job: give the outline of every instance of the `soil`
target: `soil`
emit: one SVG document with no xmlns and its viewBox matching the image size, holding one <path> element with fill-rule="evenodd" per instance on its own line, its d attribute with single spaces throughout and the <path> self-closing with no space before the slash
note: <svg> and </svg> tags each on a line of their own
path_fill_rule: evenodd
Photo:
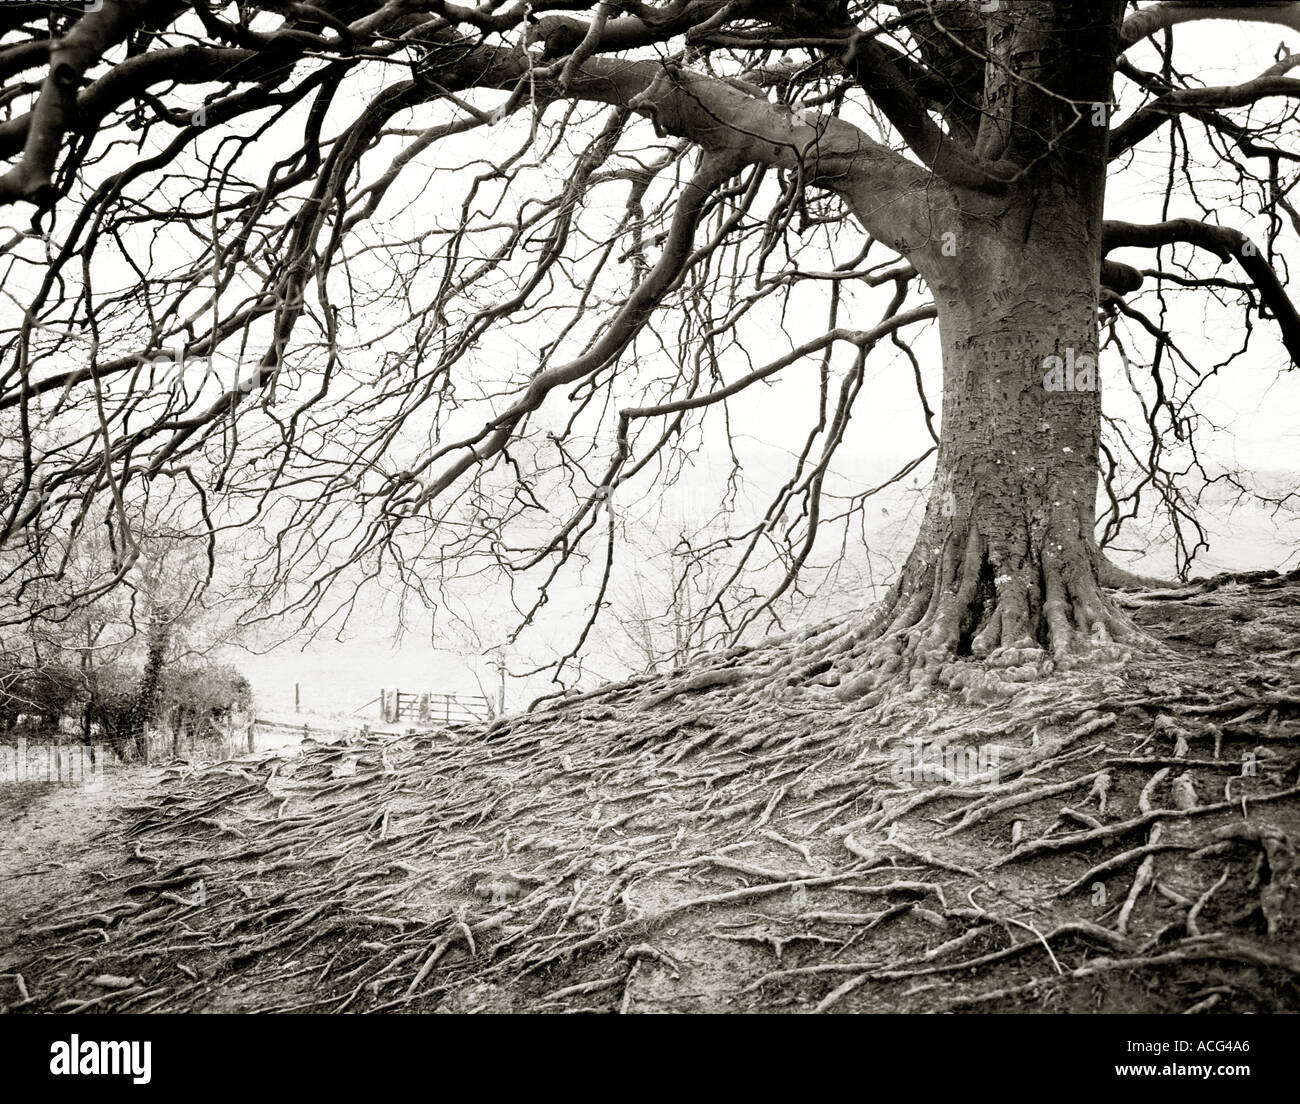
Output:
<svg viewBox="0 0 1300 1104">
<path fill-rule="evenodd" d="M 11 1011 L 339 1011 L 540 1012 L 830 1011 L 1265 1012 L 1300 1011 L 1300 574 L 1259 573 L 1113 596 L 1163 646 L 1123 663 L 1082 664 L 1026 685 L 1009 701 L 972 704 L 950 690 L 868 706 L 836 696 L 835 674 L 805 661 L 842 623 L 707 657 L 672 675 L 629 681 L 482 729 L 446 728 L 167 771 L 118 768 L 98 794 L 26 784 L 0 788 L 7 837 L 0 855 L 0 998 Z M 910 739 L 935 754 L 916 761 Z"/>
<path fill-rule="evenodd" d="M 114 764 L 105 766 L 102 788 L 44 782 L 0 781 L 0 974 L 12 970 L 18 936 L 34 917 L 48 914 L 80 888 L 101 878 L 119 864 L 121 844 L 116 831 L 120 826 L 122 806 L 140 803 L 156 790 L 167 772 L 157 767 Z"/>
</svg>

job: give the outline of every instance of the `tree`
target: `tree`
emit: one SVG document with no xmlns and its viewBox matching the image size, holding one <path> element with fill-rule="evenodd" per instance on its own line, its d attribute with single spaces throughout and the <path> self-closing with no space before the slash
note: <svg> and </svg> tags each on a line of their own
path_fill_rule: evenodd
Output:
<svg viewBox="0 0 1300 1104">
<path fill-rule="evenodd" d="M 251 687 L 239 670 L 229 664 L 191 663 L 170 665 L 160 676 L 156 688 L 156 715 L 166 719 L 172 730 L 172 748 L 174 757 L 181 754 L 183 741 L 188 739 L 192 747 L 200 739 L 224 741 L 227 735 L 222 729 L 222 722 L 246 722 L 250 717 Z"/>
<path fill-rule="evenodd" d="M 234 635 L 220 617 L 225 576 L 215 585 L 204 554 L 208 542 L 153 519 L 130 517 L 124 529 L 134 553 L 119 585 L 106 589 L 97 584 L 115 573 L 119 557 L 111 541 L 95 530 L 81 532 L 71 547 L 38 527 L 26 544 L 0 550 L 0 563 L 7 569 L 26 568 L 20 585 L 7 595 L 6 611 L 11 622 L 0 631 L 0 710 L 8 728 L 17 713 L 36 714 L 50 730 L 58 730 L 60 722 L 79 716 L 86 743 L 101 735 L 120 751 L 147 758 L 150 726 L 165 718 L 196 732 L 210 720 L 248 702 L 248 686 L 233 668 L 198 661 Z"/>
<path fill-rule="evenodd" d="M 1266 317 L 1294 361 L 1300 354 L 1300 317 L 1283 290 L 1282 245 L 1295 230 L 1295 56 L 1284 52 L 1256 78 L 1228 87 L 1200 87 L 1176 65 L 1176 29 L 1210 18 L 1300 28 L 1300 5 L 966 0 L 778 4 L 766 0 L 481 4 L 188 6 L 145 0 L 106 0 L 96 11 L 70 15 L 55 5 L 6 6 L 0 72 L 40 76 L 14 88 L 0 132 L 0 201 L 33 205 L 33 226 L 10 242 L 11 270 L 36 273 L 19 322 L 6 331 L 0 407 L 17 426 L 4 531 L 18 533 L 41 512 L 74 530 L 93 508 L 122 514 L 132 496 L 183 491 L 199 530 L 261 535 L 259 600 L 288 611 L 350 610 L 361 587 L 384 575 L 420 594 L 452 573 L 507 569 L 537 586 L 522 623 L 538 617 L 560 575 L 603 530 L 593 610 L 603 607 L 620 520 L 652 478 L 667 487 L 687 471 L 693 433 L 794 364 L 817 364 L 821 402 L 790 477 L 752 526 L 712 548 L 735 553 L 709 615 L 757 550 L 770 542 L 784 569 L 771 593 L 722 613 L 733 634 L 753 626 L 800 577 L 835 505 L 841 521 L 874 491 L 833 502 L 826 489 L 874 348 L 887 339 L 924 379 L 904 330 L 938 319 L 943 417 L 928 447 L 896 479 L 935 456 L 932 492 L 914 549 L 871 618 L 818 642 L 818 662 L 842 667 L 846 696 L 944 684 L 992 695 L 1080 658 L 1114 657 L 1145 642 L 1105 589 L 1142 581 L 1108 562 L 1097 539 L 1099 483 L 1110 505 L 1101 536 L 1110 540 L 1152 486 L 1174 519 L 1191 517 L 1165 463 L 1168 438 L 1187 444 L 1196 419 L 1175 336 L 1129 300 L 1143 289 L 1196 288 Z M 1147 364 L 1126 360 L 1150 442 L 1107 446 L 1099 381 L 1100 324 L 1117 345 L 1125 322 L 1155 346 Z M 1107 217 L 1107 181 L 1159 140 L 1170 142 L 1163 218 L 1146 224 Z M 1266 240 L 1186 214 L 1200 200 L 1189 154 L 1210 155 L 1267 226 Z M 756 366 L 759 321 L 789 312 L 796 341 Z M 1233 280 L 1191 269 L 1188 249 L 1239 266 Z M 1156 249 L 1157 268 L 1143 270 L 1108 256 L 1117 249 Z M 889 295 L 878 323 L 859 321 L 873 288 Z M 803 340 L 808 303 L 819 301 L 827 325 Z M 1132 456 L 1137 477 L 1126 489 L 1116 451 Z"/>
<path fill-rule="evenodd" d="M 610 587 L 613 626 L 597 640 L 597 651 L 618 661 L 618 669 L 649 673 L 666 673 L 687 667 L 729 637 L 723 609 L 740 604 L 743 597 L 721 593 L 722 567 L 702 550 L 714 541 L 725 540 L 726 532 L 715 519 L 679 517 L 652 516 L 634 537 L 638 557 Z M 844 582 L 842 570 L 829 580 L 838 586 L 822 586 L 817 592 L 790 596 L 773 605 L 773 612 L 788 622 L 811 622 L 855 607 L 839 593 Z M 765 582 L 774 587 L 783 572 L 778 563 Z M 762 587 L 763 579 L 756 579 L 752 585 Z"/>
</svg>

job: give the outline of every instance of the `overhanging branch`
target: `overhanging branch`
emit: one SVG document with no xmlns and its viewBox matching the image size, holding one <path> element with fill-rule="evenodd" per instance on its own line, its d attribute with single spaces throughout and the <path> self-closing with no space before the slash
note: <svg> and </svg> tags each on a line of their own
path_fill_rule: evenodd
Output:
<svg viewBox="0 0 1300 1104">
<path fill-rule="evenodd" d="M 22 156 L 18 163 L 0 178 L 0 205 L 24 199 L 43 207 L 51 201 L 52 180 L 63 138 L 76 116 L 78 88 L 85 72 L 109 48 L 122 40 L 139 21 L 152 0 L 104 0 L 102 7 L 83 16 L 65 37 L 50 44 L 49 67 L 28 126 Z"/>
<path fill-rule="evenodd" d="M 1232 86 L 1181 89 L 1169 91 L 1141 108 L 1110 132 L 1109 156 L 1113 158 L 1133 147 L 1178 114 L 1189 113 L 1201 116 L 1225 109 L 1249 106 L 1265 98 L 1281 96 L 1300 97 L 1300 80 L 1284 77 L 1284 73 L 1300 64 L 1300 54 L 1282 59 L 1256 79 Z"/>
<path fill-rule="evenodd" d="M 1251 4 L 1219 4 L 1180 0 L 1167 0 L 1167 2 L 1150 5 L 1129 16 L 1124 22 L 1121 33 L 1121 48 L 1126 48 L 1166 28 L 1186 22 L 1200 20 L 1222 20 L 1268 22 L 1300 30 L 1300 3 L 1286 0 Z"/>
<path fill-rule="evenodd" d="M 1289 298 L 1275 271 L 1252 240 L 1239 231 L 1190 219 L 1176 219 L 1156 224 L 1137 224 L 1119 221 L 1106 221 L 1103 233 L 1103 253 L 1121 247 L 1139 247 L 1152 248 L 1183 242 L 1212 252 L 1223 262 L 1234 258 L 1252 282 L 1267 310 L 1278 323 L 1283 341 L 1294 364 L 1300 365 L 1300 314 Z"/>
</svg>

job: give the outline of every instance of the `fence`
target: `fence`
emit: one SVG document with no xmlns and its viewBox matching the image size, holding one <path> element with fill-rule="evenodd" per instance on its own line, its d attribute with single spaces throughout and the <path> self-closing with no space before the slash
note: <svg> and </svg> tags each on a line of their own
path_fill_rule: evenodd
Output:
<svg viewBox="0 0 1300 1104">
<path fill-rule="evenodd" d="M 56 728 L 50 725 L 21 724 L 0 735 L 0 745 L 13 746 L 21 739 L 30 745 L 67 750 L 70 754 L 87 747 L 104 748 L 116 761 L 133 764 L 161 764 L 180 759 L 204 759 L 223 758 L 254 750 L 253 725 L 260 722 L 237 720 L 229 716 L 200 725 L 171 728 L 149 725 L 143 733 L 127 735 L 102 732 L 97 724 L 89 736 L 67 728 Z"/>
<path fill-rule="evenodd" d="M 92 738 L 92 743 L 105 743 L 119 760 L 140 763 L 163 763 L 181 758 L 204 758 L 234 756 L 309 739 L 330 743 L 369 733 L 370 725 L 326 725 L 275 721 L 254 717 L 243 721 L 228 717 L 197 732 L 165 731 L 151 727 L 142 738 L 123 742 Z M 385 723 L 413 722 L 418 724 L 485 723 L 494 718 L 491 700 L 480 696 L 408 692 L 387 689 L 380 694 L 381 712 Z M 82 738 L 65 733 L 45 732 L 43 742 L 75 749 L 83 743 Z M 29 734 L 33 740 L 43 736 L 37 728 L 29 726 Z M 21 736 L 24 730 L 16 727 L 13 736 Z"/>
<path fill-rule="evenodd" d="M 416 693 L 385 690 L 380 694 L 381 715 L 385 723 L 393 724 L 408 721 L 422 724 L 487 722 L 493 718 L 490 700 L 482 697 L 450 694 Z M 371 729 L 369 724 L 332 726 L 307 723 L 291 723 L 255 718 L 246 727 L 243 746 L 236 750 L 251 752 L 269 746 L 307 739 L 332 742 L 364 735 Z"/>
<path fill-rule="evenodd" d="M 244 722 L 224 725 L 199 736 L 192 734 L 183 737 L 176 734 L 150 730 L 145 739 L 113 748 L 119 757 L 131 762 L 164 763 L 185 756 L 203 758 L 236 756 L 305 739 L 331 742 L 355 736 L 365 731 L 365 727 L 343 728 L 304 724 L 289 724 L 257 718 Z"/>
<path fill-rule="evenodd" d="M 307 724 L 291 724 L 256 718 L 248 726 L 246 735 L 248 751 L 253 751 L 267 743 L 265 739 L 258 739 L 259 731 L 268 735 L 293 736 L 302 739 L 313 739 L 323 741 L 335 741 L 357 736 L 367 730 L 368 726 L 346 727 L 329 727 Z"/>
<path fill-rule="evenodd" d="M 407 692 L 395 689 L 380 692 L 381 717 L 385 724 L 400 723 L 406 721 L 429 724 L 472 723 L 486 723 L 494 718 L 493 705 L 487 697 L 476 695 L 442 694 L 430 692 Z"/>
</svg>

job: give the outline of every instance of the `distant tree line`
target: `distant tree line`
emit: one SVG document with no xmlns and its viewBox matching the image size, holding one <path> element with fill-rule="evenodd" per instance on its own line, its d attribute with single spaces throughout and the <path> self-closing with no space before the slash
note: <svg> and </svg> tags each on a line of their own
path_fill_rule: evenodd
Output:
<svg viewBox="0 0 1300 1104">
<path fill-rule="evenodd" d="M 228 724 L 251 708 L 251 687 L 237 668 L 214 657 L 231 635 L 205 542 L 179 523 L 138 515 L 123 530 L 91 532 L 72 542 L 35 530 L 22 547 L 0 548 L 0 565 L 33 553 L 43 569 L 22 579 L 10 594 L 0 625 L 0 739 L 10 741 L 20 734 L 44 740 L 56 737 L 108 745 L 123 759 L 147 759 L 151 739 L 170 736 L 173 751 L 224 736 Z M 97 593 L 87 586 L 87 578 L 118 563 L 119 585 Z"/>
<path fill-rule="evenodd" d="M 57 661 L 36 667 L 18 656 L 0 656 L 0 738 L 8 738 L 22 731 L 45 738 L 58 734 L 109 746 L 123 759 L 144 759 L 150 731 L 170 734 L 175 752 L 201 741 L 222 739 L 226 722 L 251 708 L 251 685 L 234 665 L 191 661 L 161 668 L 147 659 L 143 667 L 118 661 L 94 669 Z"/>
</svg>

